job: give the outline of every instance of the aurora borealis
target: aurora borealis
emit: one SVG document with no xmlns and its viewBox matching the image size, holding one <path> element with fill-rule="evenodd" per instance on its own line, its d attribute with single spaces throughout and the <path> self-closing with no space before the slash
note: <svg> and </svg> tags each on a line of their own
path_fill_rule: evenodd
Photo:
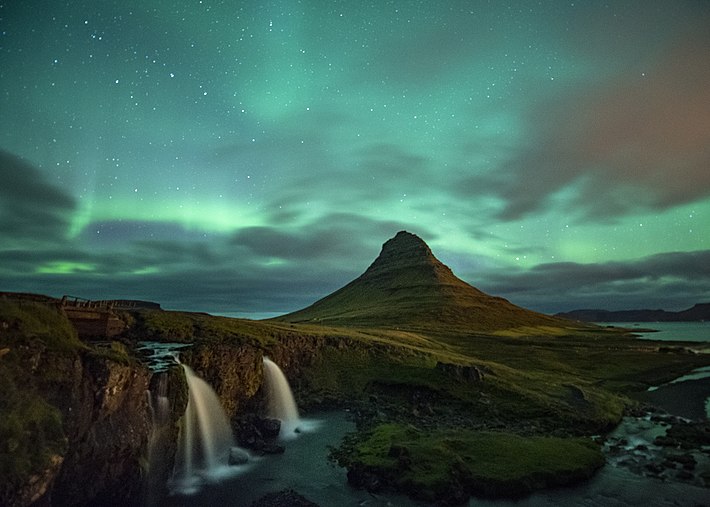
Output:
<svg viewBox="0 0 710 507">
<path fill-rule="evenodd" d="M 261 316 L 298 309 L 335 290 L 364 271 L 387 239 L 403 228 L 420 236 L 459 277 L 483 290 L 545 313 L 584 307 L 614 309 L 659 307 L 674 311 L 710 299 L 710 7 L 707 1 L 385 2 L 154 0 L 0 2 L 0 289 L 92 298 L 154 299 L 166 308 Z"/>
</svg>

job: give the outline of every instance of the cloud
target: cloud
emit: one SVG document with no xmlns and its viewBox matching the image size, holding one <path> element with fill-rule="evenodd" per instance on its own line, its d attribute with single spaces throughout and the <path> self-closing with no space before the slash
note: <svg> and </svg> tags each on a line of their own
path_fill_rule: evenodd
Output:
<svg viewBox="0 0 710 507">
<path fill-rule="evenodd" d="M 710 293 L 710 250 L 703 251 L 662 253 L 636 260 L 617 262 L 582 264 L 569 262 L 541 264 L 529 270 L 491 272 L 479 281 L 479 287 L 487 292 L 509 298 L 514 303 L 543 311 L 553 312 L 589 306 L 607 309 L 621 309 L 646 307 L 672 309 L 681 309 L 699 302 L 706 302 Z"/>
<path fill-rule="evenodd" d="M 378 254 L 382 243 L 402 228 L 397 222 L 375 220 L 345 213 L 333 213 L 296 229 L 276 225 L 243 229 L 233 234 L 213 234 L 206 238 L 184 230 L 177 225 L 146 222 L 92 224 L 87 230 L 100 229 L 102 234 L 92 234 L 76 243 L 65 243 L 43 249 L 20 249 L 0 251 L 0 285 L 4 290 L 35 291 L 56 296 L 67 294 L 90 298 L 132 298 L 153 300 L 162 303 L 166 308 L 221 312 L 287 312 L 304 307 L 332 292 L 361 274 Z"/>
<path fill-rule="evenodd" d="M 380 251 L 374 252 L 378 245 L 402 228 L 401 223 L 385 220 L 376 220 L 352 213 L 333 213 L 322 216 L 308 225 L 295 229 L 276 225 L 241 229 L 233 235 L 231 243 L 247 249 L 251 255 L 264 259 L 277 258 L 285 261 L 311 263 L 336 262 L 334 263 L 362 264 L 370 257 L 374 258 Z"/>
<path fill-rule="evenodd" d="M 165 308 L 202 311 L 251 313 L 292 311 L 306 306 L 341 287 L 362 273 L 378 254 L 382 243 L 401 229 L 407 229 L 434 243 L 443 237 L 425 227 L 410 227 L 395 221 L 372 219 L 349 213 L 330 213 L 295 229 L 286 225 L 274 225 L 243 229 L 233 234 L 214 234 L 206 238 L 173 225 L 148 222 L 125 225 L 108 223 L 102 230 L 106 238 L 111 231 L 117 235 L 113 241 L 59 242 L 51 247 L 36 249 L 6 249 L 0 252 L 0 285 L 4 290 L 35 291 L 57 296 L 69 294 L 90 298 L 138 298 L 161 302 Z M 710 251 L 660 254 L 633 261 L 591 264 L 563 263 L 541 264 L 529 270 L 514 270 L 484 256 L 472 258 L 443 249 L 440 253 L 445 262 L 449 261 L 458 275 L 490 294 L 506 297 L 516 304 L 546 312 L 554 312 L 584 306 L 615 308 L 652 306 L 680 309 L 707 298 L 710 288 Z"/>
<path fill-rule="evenodd" d="M 29 163 L 10 153 L 0 150 L 0 222 L 0 232 L 3 238 L 3 248 L 11 248 L 18 241 L 46 242 L 61 239 L 67 231 L 72 215 L 76 207 L 74 199 L 46 181 L 44 174 Z"/>
<path fill-rule="evenodd" d="M 352 274 L 350 266 L 335 267 L 326 265 L 318 266 L 318 276 L 300 264 L 281 266 L 254 266 L 250 261 L 230 263 L 223 255 L 215 263 L 200 265 L 193 263 L 174 269 L 169 268 L 156 271 L 132 272 L 119 269 L 110 272 L 104 268 L 109 260 L 119 260 L 122 256 L 93 255 L 90 259 L 98 264 L 99 269 L 92 272 L 76 271 L 69 273 L 34 273 L 30 276 L 24 273 L 0 271 L 0 285 L 4 290 L 39 292 L 58 297 L 67 294 L 94 299 L 117 298 L 144 299 L 159 302 L 165 308 L 195 311 L 255 313 L 269 311 L 284 313 L 307 306 L 350 280 Z M 154 265 L 161 265 L 161 259 L 156 259 Z M 123 262 L 121 268 L 127 268 L 127 262 Z"/>
<path fill-rule="evenodd" d="M 634 69 L 625 73 L 623 78 L 612 79 L 600 84 L 583 86 L 529 109 L 524 117 L 531 142 L 498 168 L 494 174 L 459 182 L 463 193 L 478 186 L 485 192 L 490 189 L 504 201 L 500 214 L 503 220 L 515 220 L 532 213 L 540 212 L 551 206 L 561 206 L 578 218 L 606 219 L 641 210 L 663 210 L 710 196 L 710 86 L 710 37 L 705 35 L 690 38 L 665 51 L 659 58 L 656 65 L 643 71 Z"/>
</svg>

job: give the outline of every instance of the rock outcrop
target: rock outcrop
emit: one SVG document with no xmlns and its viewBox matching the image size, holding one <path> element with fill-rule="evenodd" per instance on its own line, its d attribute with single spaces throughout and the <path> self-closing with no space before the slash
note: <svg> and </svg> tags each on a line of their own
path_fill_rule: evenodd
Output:
<svg viewBox="0 0 710 507">
<path fill-rule="evenodd" d="M 13 350 L 13 359 L 34 386 L 22 385 L 29 393 L 40 393 L 47 407 L 56 409 L 61 416 L 61 431 L 65 444 L 64 451 L 50 456 L 46 468 L 32 474 L 24 484 L 5 483 L 0 488 L 1 503 L 5 505 L 27 505 L 42 498 L 54 505 L 83 505 L 91 503 L 118 504 L 139 504 L 142 473 L 140 459 L 144 454 L 149 431 L 149 419 L 146 395 L 150 374 L 144 367 L 134 364 L 124 364 L 90 352 L 64 353 L 51 350 L 36 341 Z"/>
<path fill-rule="evenodd" d="M 244 409 L 260 388 L 263 376 L 262 367 L 263 352 L 254 346 L 246 344 L 214 344 L 199 343 L 181 353 L 181 360 L 190 367 L 215 390 L 228 417 L 232 419 Z"/>
<path fill-rule="evenodd" d="M 120 343 L 114 342 L 110 348 L 91 347 L 79 341 L 67 317 L 52 304 L 24 300 L 0 302 L 0 347 L 4 352 L 0 358 L 0 377 L 3 387 L 0 391 L 0 505 L 23 506 L 35 503 L 55 505 L 140 505 L 147 445 L 151 429 L 148 395 L 151 372 L 131 357 Z M 185 409 L 184 397 L 178 394 L 184 388 L 176 375 L 170 375 L 174 388 L 171 400 L 178 415 Z"/>
<path fill-rule="evenodd" d="M 312 502 L 298 493 L 292 490 L 284 490 L 279 492 L 269 494 L 252 503 L 252 507 L 318 507 L 318 504 Z"/>
<path fill-rule="evenodd" d="M 437 362 L 435 368 L 457 380 L 461 381 L 477 383 L 483 380 L 485 376 L 484 372 L 485 368 L 472 365 L 468 366 L 462 365 L 458 365 L 447 363 Z"/>
</svg>

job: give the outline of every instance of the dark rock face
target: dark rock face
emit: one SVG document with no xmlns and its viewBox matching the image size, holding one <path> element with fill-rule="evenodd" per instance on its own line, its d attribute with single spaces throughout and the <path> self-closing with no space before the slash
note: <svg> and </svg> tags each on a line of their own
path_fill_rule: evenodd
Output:
<svg viewBox="0 0 710 507">
<path fill-rule="evenodd" d="M 44 497 L 52 486 L 61 468 L 63 461 L 63 457 L 59 455 L 53 455 L 50 459 L 50 463 L 48 467 L 40 473 L 32 475 L 27 482 L 14 492 L 13 496 L 4 498 L 8 506 L 23 506 L 33 504 Z"/>
<path fill-rule="evenodd" d="M 281 421 L 277 419 L 265 419 L 260 419 L 259 429 L 262 435 L 266 438 L 275 438 L 279 435 L 281 427 Z"/>
<path fill-rule="evenodd" d="M 279 436 L 281 425 L 279 420 L 267 418 L 262 418 L 255 414 L 247 414 L 238 418 L 234 423 L 236 440 L 239 446 L 253 451 L 261 455 L 268 454 L 282 454 L 286 449 L 282 446 L 273 440 Z"/>
<path fill-rule="evenodd" d="M 353 487 L 366 490 L 373 493 L 377 493 L 386 488 L 387 484 L 383 479 L 379 473 L 376 473 L 366 467 L 356 464 L 348 467 L 347 478 L 349 484 Z"/>
<path fill-rule="evenodd" d="M 262 351 L 252 346 L 246 345 L 235 346 L 216 344 L 198 344 L 181 354 L 182 361 L 189 366 L 215 390 L 228 417 L 232 419 L 247 405 L 257 392 L 262 382 L 263 376 Z"/>
<path fill-rule="evenodd" d="M 162 500 L 168 496 L 168 484 L 173 472 L 179 434 L 179 420 L 185 412 L 188 396 L 186 379 L 182 368 L 176 365 L 165 372 L 154 374 L 151 378 L 150 392 L 152 419 L 151 429 L 146 454 L 147 469 L 142 479 L 141 507 L 151 507 L 159 505 Z M 164 395 L 167 399 L 167 411 L 161 408 L 161 399 Z"/>
<path fill-rule="evenodd" d="M 69 448 L 56 484 L 51 494 L 53 504 L 86 504 L 92 502 L 110 503 L 114 502 L 135 503 L 139 501 L 141 482 L 141 470 L 139 459 L 145 449 L 149 431 L 149 422 L 146 393 L 150 373 L 143 368 L 121 365 L 107 360 L 88 357 L 82 362 L 83 370 L 81 379 L 70 394 L 65 414 Z"/>
<path fill-rule="evenodd" d="M 6 502 L 10 505 L 27 505 L 43 496 L 46 502 L 57 505 L 113 504 L 136 505 L 140 502 L 141 474 L 140 458 L 144 454 L 150 428 L 146 391 L 151 376 L 148 370 L 138 365 L 121 364 L 90 352 L 64 354 L 48 350 L 40 344 L 34 343 L 20 349 L 19 362 L 35 380 L 37 392 L 41 392 L 46 402 L 58 409 L 62 416 L 62 427 L 67 443 L 66 452 L 51 458 L 51 467 L 34 477 Z"/>
</svg>

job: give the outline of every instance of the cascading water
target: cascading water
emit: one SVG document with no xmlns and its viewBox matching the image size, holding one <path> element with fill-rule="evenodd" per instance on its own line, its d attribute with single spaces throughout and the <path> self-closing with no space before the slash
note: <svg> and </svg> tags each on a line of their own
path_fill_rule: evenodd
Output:
<svg viewBox="0 0 710 507">
<path fill-rule="evenodd" d="M 229 459 L 234 440 L 228 419 L 214 391 L 209 384 L 196 375 L 187 365 L 180 363 L 184 371 L 188 386 L 189 396 L 187 406 L 180 431 L 179 443 L 171 487 L 173 491 L 186 494 L 195 492 L 205 480 L 215 480 L 229 474 Z"/>
<path fill-rule="evenodd" d="M 263 359 L 268 401 L 268 416 L 282 421 L 281 432 L 282 438 L 294 438 L 299 429 L 300 419 L 297 406 L 288 382 L 282 370 L 272 361 L 265 356 Z"/>
<path fill-rule="evenodd" d="M 158 504 L 161 497 L 164 493 L 164 485 L 169 473 L 166 466 L 169 444 L 170 408 L 167 393 L 167 372 L 157 372 L 151 380 L 151 388 L 147 393 L 151 417 L 151 430 L 147 450 L 147 467 L 144 482 L 142 507 L 152 507 Z"/>
</svg>

